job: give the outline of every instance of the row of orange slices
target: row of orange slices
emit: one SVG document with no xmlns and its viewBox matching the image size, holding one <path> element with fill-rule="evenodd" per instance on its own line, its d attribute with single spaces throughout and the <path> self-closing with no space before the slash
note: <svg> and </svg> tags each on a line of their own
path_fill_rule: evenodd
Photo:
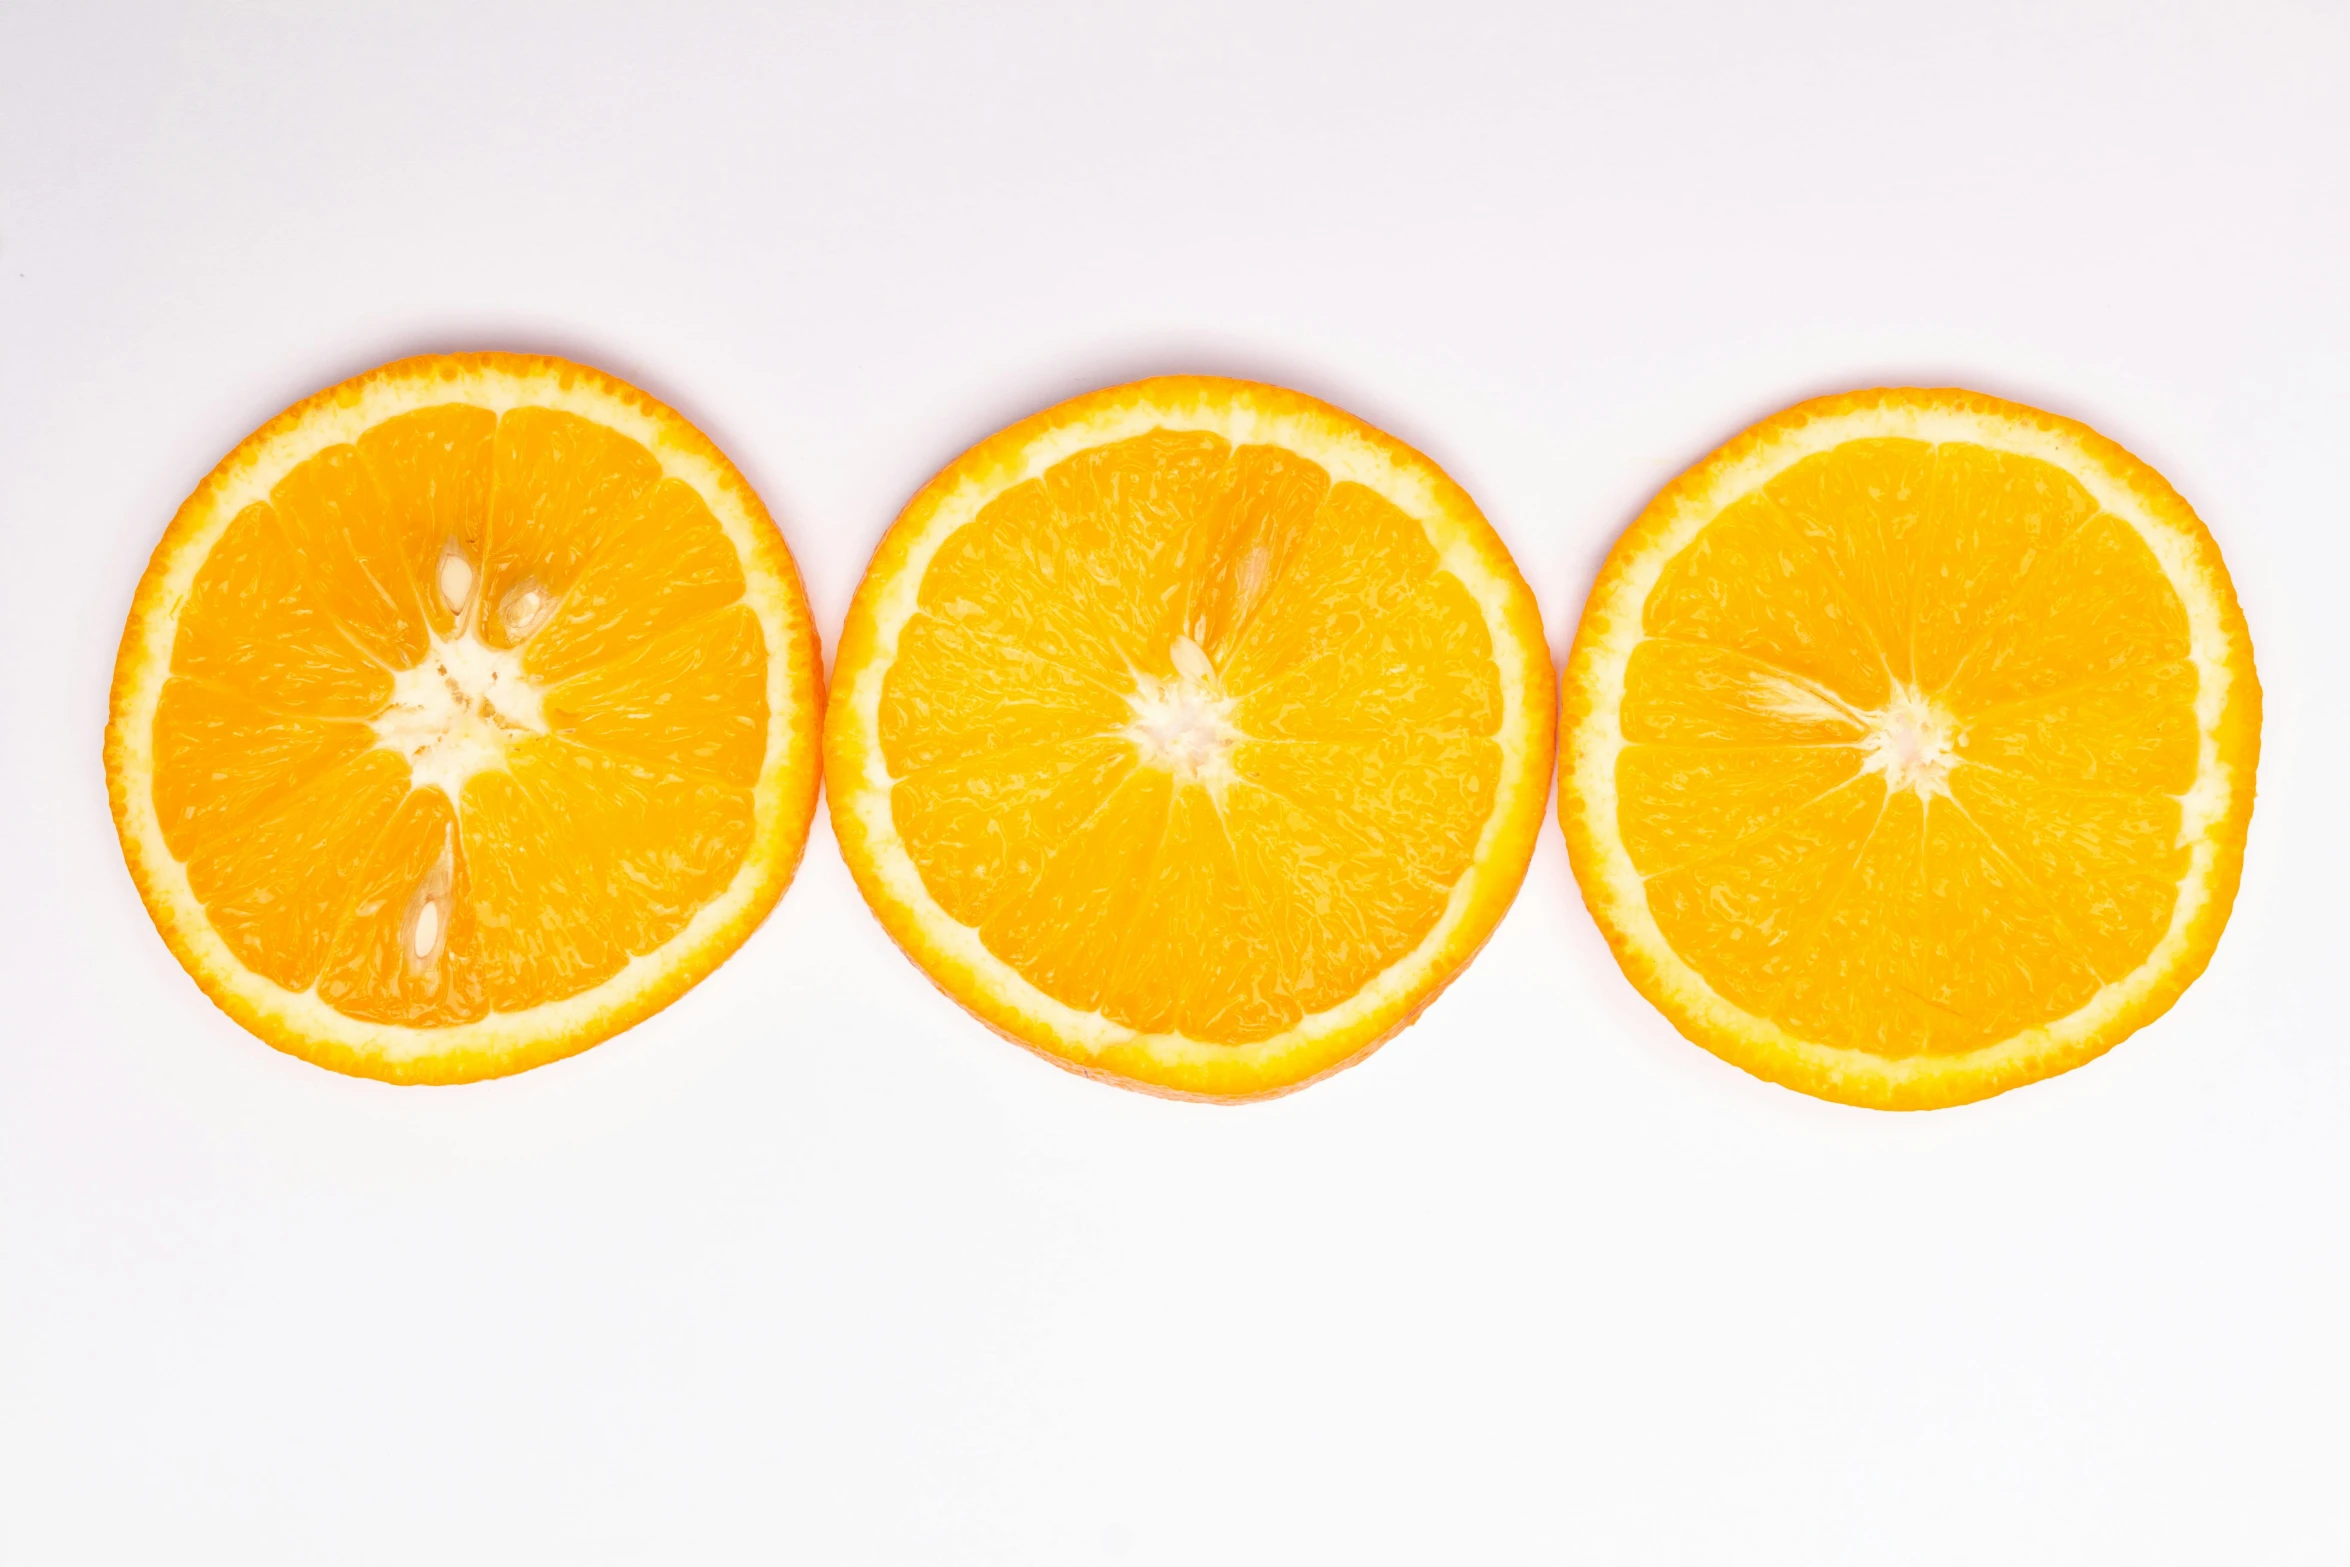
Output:
<svg viewBox="0 0 2350 1567">
<path fill-rule="evenodd" d="M 1667 487 L 1614 546 L 1557 681 L 1533 596 L 1474 502 L 1427 458 L 1326 403 L 1252 382 L 1172 376 L 1078 397 L 990 437 L 928 483 L 883 539 L 842 630 L 827 708 L 818 639 L 792 559 L 762 504 L 723 454 L 676 413 L 604 373 L 552 359 L 480 353 L 402 360 L 317 394 L 240 443 L 180 509 L 137 591 L 117 666 L 105 763 L 130 870 L 169 947 L 218 1005 L 270 1044 L 334 1069 L 402 1082 L 456 1082 L 515 1072 L 587 1048 L 670 1002 L 735 950 L 778 899 L 802 852 L 824 777 L 841 852 L 882 924 L 931 979 L 995 1030 L 1076 1071 L 1164 1094 L 1230 1101 L 1286 1092 L 1358 1060 L 1418 1015 L 1489 937 L 1525 875 L 1554 773 L 1575 876 L 1627 976 L 1691 1040 L 1762 1077 L 1852 1104 L 1914 1108 L 1970 1101 L 2080 1064 L 2166 1009 L 2209 960 L 2232 901 L 2253 796 L 2260 704 L 2248 635 L 2215 543 L 2185 502 L 2147 466 L 2076 422 L 1962 391 L 1874 391 L 1806 402 L 1745 432 Z"/>
</svg>

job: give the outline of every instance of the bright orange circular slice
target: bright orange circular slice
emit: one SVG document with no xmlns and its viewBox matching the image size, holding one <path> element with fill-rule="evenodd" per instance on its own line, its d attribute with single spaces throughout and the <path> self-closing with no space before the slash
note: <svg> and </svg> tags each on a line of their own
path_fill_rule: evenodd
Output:
<svg viewBox="0 0 2350 1567">
<path fill-rule="evenodd" d="M 1827 1099 L 1883 1108 L 1927 1108 L 1975 1100 L 2079 1066 L 2161 1014 L 2206 966 L 2231 908 L 2253 799 L 2261 704 L 2248 634 L 2217 546 L 2189 506 L 2150 468 L 2088 428 L 2054 415 L 1959 390 L 1879 390 L 1809 401 L 1748 430 L 1667 486 L 1616 544 L 1589 598 L 1564 677 L 1560 816 L 1585 898 L 1630 979 L 1689 1039 L 1757 1075 Z"/>
<path fill-rule="evenodd" d="M 723 961 L 770 910 L 796 866 L 815 807 L 821 700 L 818 643 L 793 562 L 768 515 L 734 466 L 680 415 L 605 373 L 550 358 L 470 353 L 402 360 L 328 389 L 284 412 L 232 450 L 177 513 L 140 584 L 119 653 L 105 753 L 113 808 L 130 871 L 167 944 L 214 1002 L 271 1045 L 336 1070 L 401 1082 L 456 1082 L 511 1073 L 578 1051 L 659 1010 Z"/>
<path fill-rule="evenodd" d="M 1289 1091 L 1357 1060 L 1415 1017 L 1485 941 L 1521 883 L 1545 803 L 1554 736 L 1553 679 L 1536 606 L 1503 545 L 1468 497 L 1426 458 L 1336 408 L 1268 385 L 1173 376 L 1081 396 L 1011 427 L 958 458 L 914 498 L 880 545 L 844 628 L 825 740 L 830 809 L 848 865 L 890 934 L 947 993 L 1009 1037 L 1078 1072 L 1172 1096 L 1238 1100 Z"/>
</svg>

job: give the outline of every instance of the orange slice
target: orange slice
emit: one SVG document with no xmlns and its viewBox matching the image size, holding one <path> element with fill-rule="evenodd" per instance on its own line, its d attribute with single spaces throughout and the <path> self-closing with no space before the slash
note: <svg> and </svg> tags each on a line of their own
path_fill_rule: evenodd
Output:
<svg viewBox="0 0 2350 1567">
<path fill-rule="evenodd" d="M 2247 631 L 2216 545 L 2187 504 L 2149 467 L 2079 423 L 1964 391 L 1888 390 L 1813 400 L 1757 425 L 1692 468 L 1656 498 L 1614 548 L 1588 601 L 1564 679 L 1560 816 L 1585 898 L 1630 979 L 1690 1039 L 1755 1074 L 1824 1098 L 1888 1109 L 1973 1101 L 2068 1069 L 2099 1054 L 2168 1008 L 2209 961 L 2232 904 L 2253 796 L 2261 704 Z"/>
<path fill-rule="evenodd" d="M 710 971 L 758 925 L 792 875 L 814 810 L 821 697 L 817 640 L 792 559 L 759 501 L 724 455 L 679 415 L 611 376 L 560 360 L 485 353 L 407 359 L 298 403 L 245 440 L 201 484 L 167 530 L 139 587 L 119 653 L 105 753 L 114 815 L 133 877 L 167 944 L 213 1001 L 268 1043 L 326 1067 L 395 1081 L 447 1083 L 510 1073 L 583 1049 L 661 1008 Z"/>
<path fill-rule="evenodd" d="M 1553 743 L 1552 676 L 1536 607 L 1504 547 L 1467 496 L 1427 459 L 1337 409 L 1272 386 L 1175 376 L 1085 395 L 1028 419 L 966 452 L 916 496 L 881 543 L 844 628 L 825 746 L 833 819 L 848 865 L 888 931 L 944 990 L 999 1031 L 1075 1071 L 1174 1096 L 1235 1100 L 1287 1091 L 1357 1060 L 1414 1017 L 1487 938 L 1522 880 L 1545 802 Z"/>
</svg>

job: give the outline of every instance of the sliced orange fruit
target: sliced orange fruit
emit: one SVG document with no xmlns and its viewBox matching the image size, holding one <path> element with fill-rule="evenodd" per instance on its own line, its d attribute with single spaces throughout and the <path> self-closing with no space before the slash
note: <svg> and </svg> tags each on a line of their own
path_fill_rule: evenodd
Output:
<svg viewBox="0 0 2350 1567">
<path fill-rule="evenodd" d="M 821 698 L 818 642 L 793 562 L 762 505 L 726 457 L 674 411 L 602 372 L 548 358 L 474 354 L 405 359 L 298 403 L 245 440 L 200 484 L 163 536 L 135 598 L 118 659 L 105 753 L 113 810 L 133 879 L 171 950 L 216 1003 L 269 1044 L 328 1067 L 396 1082 L 453 1082 L 510 1073 L 583 1049 L 659 1009 L 718 965 L 770 910 L 796 866 L 815 807 Z"/>
<path fill-rule="evenodd" d="M 962 455 L 914 498 L 880 545 L 844 628 L 825 740 L 833 822 L 856 881 L 892 936 L 946 992 L 1002 1033 L 1072 1070 L 1175 1097 L 1239 1099 L 1285 1092 L 1359 1059 L 1418 1013 L 1485 941 L 1521 883 L 1545 804 L 1554 734 L 1551 670 L 1536 607 L 1503 545 L 1468 497 L 1427 459 L 1334 407 L 1268 385 L 1174 376 L 1084 395 L 1019 423 Z"/>
<path fill-rule="evenodd" d="M 1560 816 L 1584 896 L 1631 981 L 1689 1038 L 1754 1074 L 1821 1097 L 1888 1109 L 1971 1101 L 2078 1066 L 2165 1011 L 2208 963 L 2232 904 L 2254 792 L 2261 704 L 2248 634 L 2217 546 L 2192 510 L 2153 470 L 2095 432 L 2062 417 L 1962 391 L 1882 390 L 1812 400 L 1755 426 L 1693 467 L 1656 498 L 1613 549 L 1589 598 L 1564 677 Z"/>
</svg>

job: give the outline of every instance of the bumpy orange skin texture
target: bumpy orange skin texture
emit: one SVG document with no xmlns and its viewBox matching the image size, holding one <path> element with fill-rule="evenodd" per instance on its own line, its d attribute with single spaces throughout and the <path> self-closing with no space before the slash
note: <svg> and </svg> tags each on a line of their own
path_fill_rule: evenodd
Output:
<svg viewBox="0 0 2350 1567">
<path fill-rule="evenodd" d="M 1552 675 L 1536 608 L 1500 541 L 1466 495 L 1425 458 L 1338 410 L 1279 388 L 1213 378 L 1167 377 L 1085 395 L 1021 422 L 966 453 L 917 494 L 880 545 L 845 625 L 825 737 L 830 808 L 847 863 L 885 927 L 935 983 L 999 1033 L 1081 1074 L 1172 1097 L 1233 1101 L 1285 1093 L 1357 1061 L 1416 1016 L 1485 941 L 1520 884 L 1539 827 L 1555 740 Z"/>
<path fill-rule="evenodd" d="M 796 867 L 816 805 L 821 653 L 795 567 L 770 517 L 732 464 L 680 415 L 603 372 L 552 358 L 486 353 L 419 357 L 380 367 L 291 407 L 232 450 L 179 510 L 141 579 L 118 656 L 106 745 L 109 794 L 132 878 L 170 949 L 218 1006 L 270 1045 L 333 1070 L 400 1083 L 458 1083 L 517 1072 L 583 1050 L 661 1009 L 721 963 L 772 909 Z M 489 686 L 527 722 L 508 733 L 487 720 L 441 737 L 443 667 Z M 402 730 L 403 702 L 432 721 Z"/>
<path fill-rule="evenodd" d="M 2250 640 L 2216 544 L 2189 506 L 2151 468 L 2077 422 L 1960 390 L 1878 390 L 1808 401 L 1748 430 L 1668 485 L 1617 543 L 1589 597 L 1561 686 L 1560 820 L 1585 898 L 1629 979 L 1686 1037 L 1755 1075 L 1822 1098 L 1884 1109 L 1935 1108 L 1983 1098 L 2081 1065 L 2163 1013 L 2209 962 L 2233 901 L 2254 794 L 2261 709 Z"/>
</svg>

